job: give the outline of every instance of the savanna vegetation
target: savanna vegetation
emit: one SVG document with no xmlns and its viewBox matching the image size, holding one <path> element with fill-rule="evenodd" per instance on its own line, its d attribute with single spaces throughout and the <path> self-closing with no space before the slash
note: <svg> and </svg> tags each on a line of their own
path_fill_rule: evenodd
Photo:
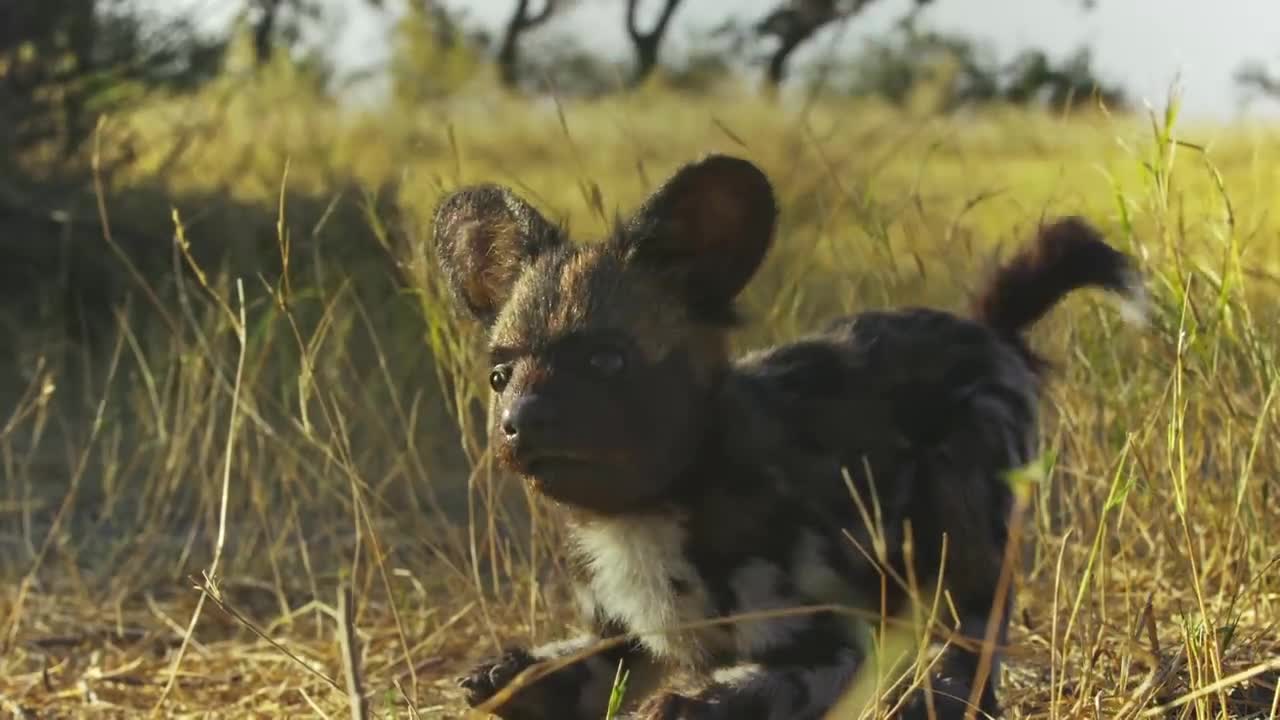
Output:
<svg viewBox="0 0 1280 720">
<path fill-rule="evenodd" d="M 194 40 L 165 56 L 121 23 L 95 26 L 121 56 L 89 73 L 69 33 L 0 38 L 5 151 L 0 170 L 0 710 L 15 717 L 143 716 L 456 718 L 464 714 L 453 676 L 507 644 L 561 636 L 567 607 L 556 515 L 494 467 L 486 452 L 487 388 L 477 329 L 451 311 L 429 250 L 431 210 L 443 191 L 476 180 L 506 182 L 590 242 L 679 164 L 714 150 L 749 157 L 772 176 L 782 212 L 776 247 L 744 297 L 740 350 L 791 338 L 843 312 L 908 303 L 961 310 L 995 257 L 1026 239 L 1042 217 L 1079 212 L 1143 264 L 1153 305 L 1147 325 L 1135 328 L 1096 295 L 1075 296 L 1035 329 L 1031 342 L 1055 363 L 1046 409 L 1045 461 L 1018 484 L 1027 499 L 1012 641 L 1001 693 L 1012 718 L 1280 717 L 1280 324 L 1280 128 L 1181 123 L 1176 90 L 1162 107 L 1140 112 L 1091 79 L 1086 55 L 1057 70 L 1031 56 L 1010 75 L 984 73 L 981 52 L 904 24 L 897 39 L 768 94 L 729 73 L 729 55 L 704 56 L 599 89 L 611 73 L 578 57 L 525 57 L 518 80 L 491 59 L 502 46 L 435 19 L 427 2 L 396 29 L 389 100 L 371 107 L 341 104 L 319 59 L 272 48 L 252 26 L 224 41 Z M 1060 82 L 1047 91 L 1017 85 L 1032 66 Z M 537 87 L 549 62 L 578 93 Z"/>
</svg>

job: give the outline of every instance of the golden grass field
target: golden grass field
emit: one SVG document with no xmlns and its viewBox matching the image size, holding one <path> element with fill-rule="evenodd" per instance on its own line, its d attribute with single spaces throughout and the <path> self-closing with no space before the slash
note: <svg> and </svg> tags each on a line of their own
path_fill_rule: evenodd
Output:
<svg viewBox="0 0 1280 720">
<path fill-rule="evenodd" d="M 1180 124 L 1172 110 L 1128 117 L 1001 110 L 947 118 L 834 99 L 771 104 L 746 91 L 692 98 L 656 87 L 595 102 L 522 101 L 478 93 L 436 106 L 362 113 L 340 110 L 284 80 L 218 83 L 194 97 L 157 98 L 105 121 L 96 137 L 97 183 L 80 196 L 81 221 L 62 239 L 98 256 L 123 302 L 99 310 L 104 329 L 92 343 L 64 331 L 56 319 L 4 318 L 12 343 L 3 367 L 14 402 L 0 409 L 0 709 L 16 717 L 349 717 L 355 687 L 373 718 L 462 718 L 451 677 L 508 643 L 546 640 L 567 632 L 554 516 L 487 464 L 482 432 L 486 404 L 475 329 L 448 313 L 424 245 L 431 209 L 443 189 L 480 179 L 507 182 L 590 241 L 677 165 L 712 150 L 749 156 L 774 178 L 783 214 L 776 249 L 742 301 L 750 322 L 737 339 L 742 349 L 787 339 L 845 311 L 909 303 L 961 310 L 993 254 L 1026 239 L 1041 215 L 1083 213 L 1142 261 L 1156 308 L 1147 328 L 1131 327 L 1098 295 L 1075 295 L 1034 330 L 1032 342 L 1057 365 L 1044 416 L 1050 468 L 1031 493 L 1003 697 L 1013 718 L 1280 718 L 1280 433 L 1275 396 L 1280 385 L 1280 128 Z"/>
</svg>

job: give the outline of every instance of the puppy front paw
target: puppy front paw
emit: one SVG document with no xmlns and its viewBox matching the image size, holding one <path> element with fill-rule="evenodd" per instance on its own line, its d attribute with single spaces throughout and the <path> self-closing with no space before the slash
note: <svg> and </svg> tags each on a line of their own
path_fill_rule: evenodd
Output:
<svg viewBox="0 0 1280 720">
<path fill-rule="evenodd" d="M 528 651 L 521 648 L 507 649 L 496 661 L 479 664 L 466 675 L 457 678 L 456 683 L 466 691 L 465 699 L 470 707 L 475 707 L 485 702 L 491 698 L 521 672 L 537 662 Z"/>
<path fill-rule="evenodd" d="M 674 692 L 661 692 L 646 700 L 631 717 L 637 720 L 716 720 L 717 716 L 714 712 L 715 706 L 704 701 Z"/>
</svg>

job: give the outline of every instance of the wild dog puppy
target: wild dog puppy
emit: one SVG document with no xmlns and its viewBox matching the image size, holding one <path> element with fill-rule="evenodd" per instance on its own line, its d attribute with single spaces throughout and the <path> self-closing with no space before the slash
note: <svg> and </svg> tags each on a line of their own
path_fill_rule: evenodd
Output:
<svg viewBox="0 0 1280 720">
<path fill-rule="evenodd" d="M 1141 291 L 1131 264 L 1078 218 L 1044 227 L 1037 241 L 994 275 L 970 319 L 931 309 L 867 312 L 840 320 L 819 334 L 733 360 L 725 339 L 737 319 L 733 301 L 756 271 L 772 242 L 777 211 L 770 181 L 752 162 L 711 155 L 678 170 L 602 243 L 576 244 L 511 191 L 495 185 L 468 186 L 444 198 L 435 217 L 434 243 L 440 265 L 458 303 L 488 328 L 491 387 L 498 410 L 492 438 L 500 461 L 564 510 L 577 574 L 576 592 L 591 633 L 538 648 L 512 650 L 461 679 L 473 707 L 491 697 L 521 671 L 539 661 L 567 657 L 612 636 L 626 643 L 574 662 L 519 690 L 496 713 L 509 720 L 601 718 L 619 660 L 636 674 L 655 667 L 692 680 L 687 686 L 661 685 L 631 716 L 650 719 L 817 719 L 835 702 L 869 651 L 869 626 L 835 612 L 778 615 L 721 624 L 686 626 L 733 614 L 835 603 L 895 615 L 908 600 L 906 587 L 881 578 L 905 577 L 904 524 L 910 522 L 915 576 L 942 580 L 960 616 L 960 633 L 980 641 L 986 631 L 1006 545 L 1012 500 L 1003 474 L 1037 456 L 1037 399 L 1042 367 L 1020 334 L 1071 290 L 1092 285 L 1130 297 Z M 942 718 L 962 718 L 980 659 L 973 646 L 954 645 L 932 681 L 934 710 Z M 992 682 L 980 689 L 981 711 L 1000 714 Z M 873 534 L 852 495 L 880 520 Z M 1000 612 L 995 637 L 1003 645 L 1009 612 Z M 916 697 L 905 714 L 925 718 L 925 703 Z"/>
</svg>

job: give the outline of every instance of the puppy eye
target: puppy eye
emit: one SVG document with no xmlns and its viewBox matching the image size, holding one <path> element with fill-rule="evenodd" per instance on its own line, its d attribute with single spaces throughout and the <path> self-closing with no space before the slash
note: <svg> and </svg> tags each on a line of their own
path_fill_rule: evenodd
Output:
<svg viewBox="0 0 1280 720">
<path fill-rule="evenodd" d="M 588 362 L 593 371 L 605 377 L 617 376 L 625 367 L 625 357 L 621 351 L 611 348 L 604 348 L 593 351 L 588 358 Z"/>
<path fill-rule="evenodd" d="M 500 393 L 506 388 L 510 381 L 511 377 L 511 366 L 507 364 L 494 366 L 489 375 L 489 384 L 494 391 Z"/>
</svg>

